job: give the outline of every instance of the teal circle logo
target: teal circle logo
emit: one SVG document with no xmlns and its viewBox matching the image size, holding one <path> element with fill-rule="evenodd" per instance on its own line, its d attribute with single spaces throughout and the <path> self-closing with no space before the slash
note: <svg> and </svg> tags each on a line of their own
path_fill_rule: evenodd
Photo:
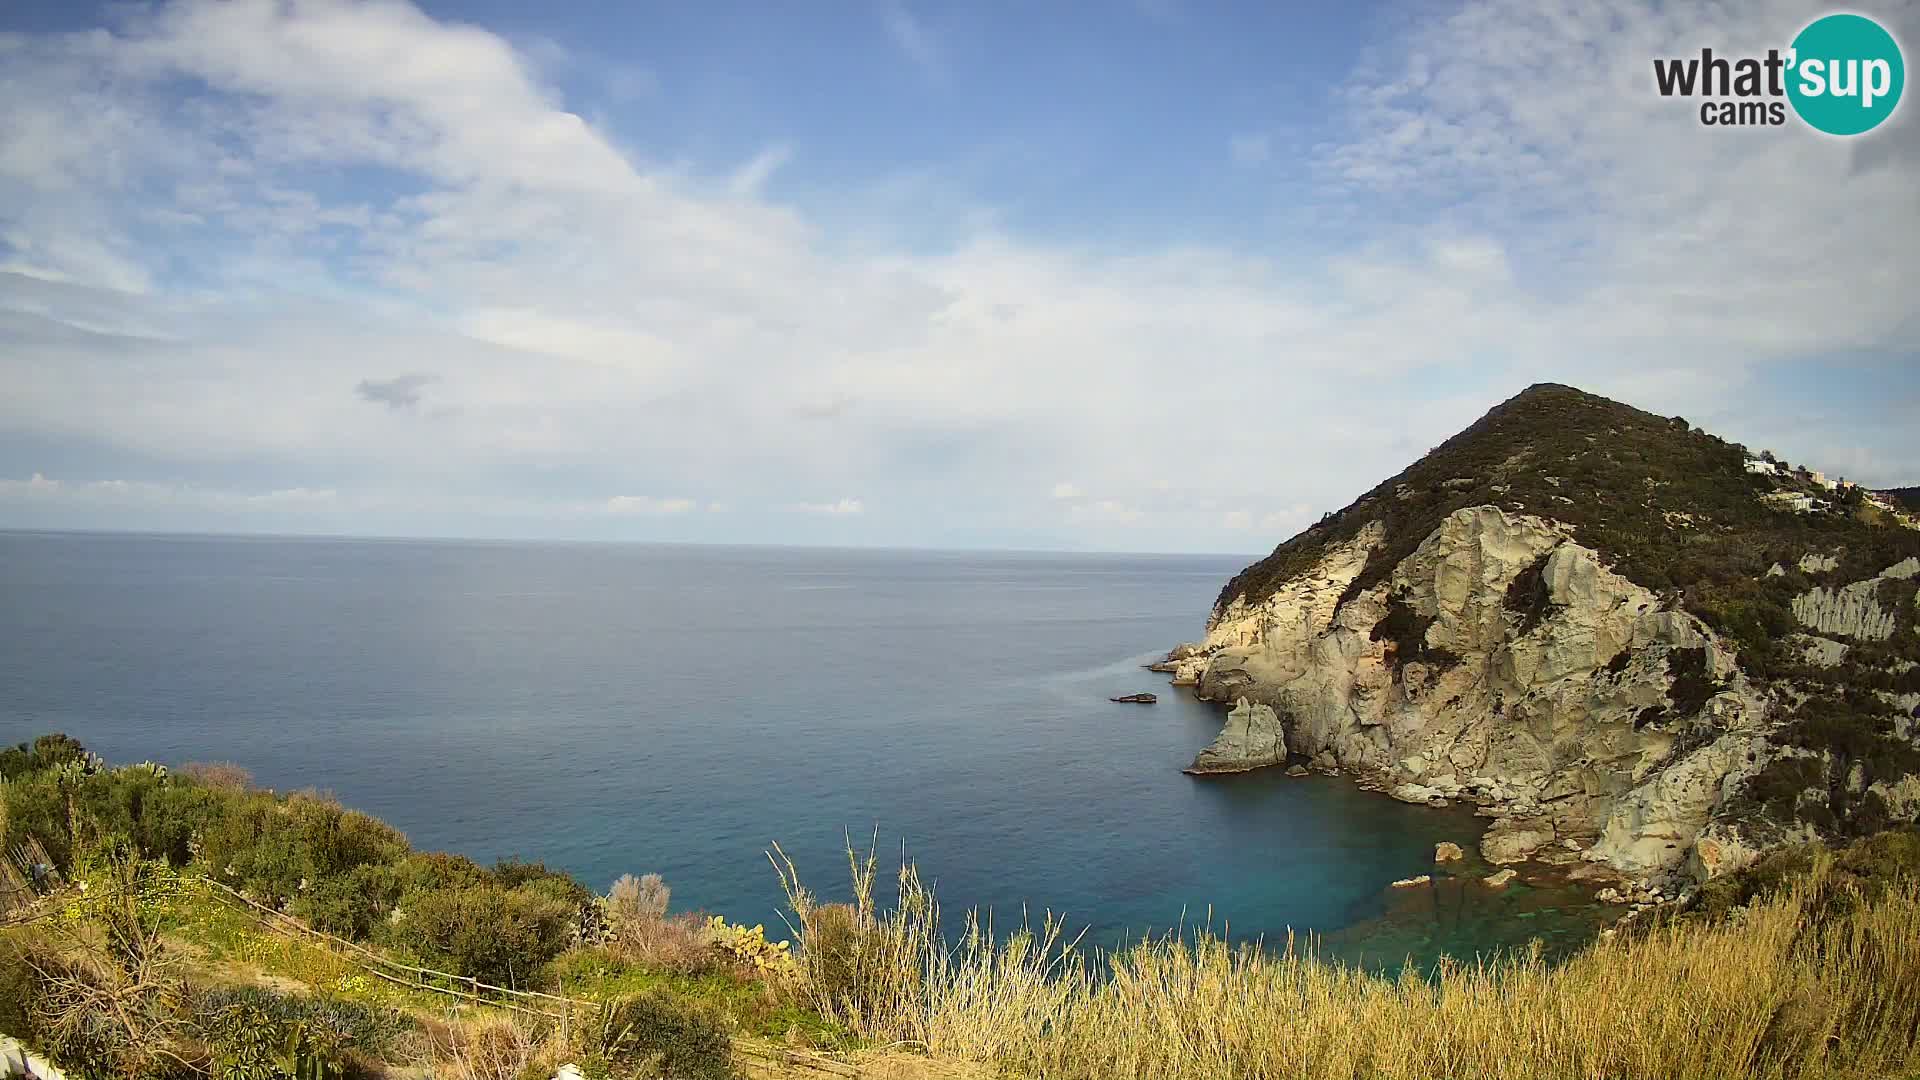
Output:
<svg viewBox="0 0 1920 1080">
<path fill-rule="evenodd" d="M 1816 20 L 1801 30 L 1792 43 L 1787 95 L 1796 113 L 1811 127 L 1831 135 L 1850 136 L 1867 132 L 1882 123 L 1896 108 L 1904 87 L 1904 61 L 1896 40 L 1874 20 L 1855 14 L 1831 14 Z"/>
</svg>

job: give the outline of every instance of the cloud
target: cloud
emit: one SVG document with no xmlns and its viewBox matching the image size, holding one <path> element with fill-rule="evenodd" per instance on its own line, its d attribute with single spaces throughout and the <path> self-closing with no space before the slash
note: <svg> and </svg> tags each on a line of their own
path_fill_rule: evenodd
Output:
<svg viewBox="0 0 1920 1080">
<path fill-rule="evenodd" d="M 246 497 L 251 502 L 265 506 L 288 507 L 332 506 L 338 499 L 338 492 L 333 489 L 317 489 L 298 487 L 275 490 Z"/>
<path fill-rule="evenodd" d="M 1116 499 L 1100 499 L 1073 505 L 1069 511 L 1070 519 L 1086 523 L 1129 525 L 1141 521 L 1146 515 L 1141 509 Z"/>
<path fill-rule="evenodd" d="M 36 471 L 27 480 L 0 479 L 0 497 L 20 498 L 25 497 L 44 497 L 59 493 L 62 489 L 60 481 L 49 478 Z"/>
<path fill-rule="evenodd" d="M 408 374 L 385 380 L 363 380 L 356 384 L 355 393 L 363 400 L 373 403 L 382 404 L 393 410 L 411 410 L 420 403 L 422 389 L 436 380 L 436 376 L 428 374 Z"/>
<path fill-rule="evenodd" d="M 882 0 L 880 12 L 887 33 L 897 47 L 930 78 L 943 79 L 945 72 L 942 57 L 932 37 L 919 20 L 908 11 L 902 0 Z"/>
<path fill-rule="evenodd" d="M 683 497 L 661 498 L 645 496 L 621 495 L 607 499 L 605 505 L 607 512 L 618 515 L 673 515 L 689 513 L 698 510 L 698 504 L 695 500 Z"/>
<path fill-rule="evenodd" d="M 865 509 L 863 501 L 858 498 L 842 498 L 832 502 L 806 502 L 795 504 L 794 509 L 802 513 L 832 516 L 855 516 L 863 514 Z"/>
<path fill-rule="evenodd" d="M 857 491 L 888 513 L 859 516 L 860 498 L 820 504 L 884 542 L 939 543 L 963 521 L 1092 545 L 1262 548 L 1394 472 L 1528 382 L 1557 378 L 1635 402 L 1887 486 L 1920 454 L 1911 418 L 1920 327 L 1899 284 L 1920 272 L 1920 216 L 1912 213 L 1913 109 L 1857 148 L 1794 129 L 1711 133 L 1642 86 L 1650 56 L 1709 41 L 1731 50 L 1791 32 L 1805 13 L 1768 0 L 1753 10 L 1607 2 L 1545 18 L 1521 0 L 1481 0 L 1408 14 L 1338 89 L 1326 132 L 1302 157 L 1308 183 L 1279 197 L 1313 224 L 1288 245 L 1132 242 L 1012 228 L 1016 219 L 951 174 L 835 176 L 851 194 L 799 203 L 771 197 L 786 144 L 770 143 L 749 159 L 666 163 L 608 130 L 505 37 L 398 4 L 188 0 L 131 12 L 104 30 L 0 38 L 0 380 L 10 454 L 56 474 L 179 478 L 172 499 L 332 490 L 331 514 L 432 506 L 454 532 L 510 511 L 605 522 L 609 492 L 689 491 L 732 507 L 739 540 L 783 536 L 799 492 Z M 937 43 L 903 6 L 878 9 L 894 44 L 930 74 L 943 70 Z M 1872 389 L 1852 408 L 1808 409 L 1832 389 L 1840 359 Z M 341 394 L 343 361 L 359 372 L 386 373 Z"/>
<path fill-rule="evenodd" d="M 728 181 L 729 188 L 737 195 L 757 194 L 769 178 L 792 159 L 792 149 L 788 144 L 780 143 L 768 147 L 757 153 L 737 170 Z"/>
</svg>

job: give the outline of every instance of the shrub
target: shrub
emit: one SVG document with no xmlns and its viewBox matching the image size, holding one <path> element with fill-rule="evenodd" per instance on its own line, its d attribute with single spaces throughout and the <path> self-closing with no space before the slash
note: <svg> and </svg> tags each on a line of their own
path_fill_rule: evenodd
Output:
<svg viewBox="0 0 1920 1080">
<path fill-rule="evenodd" d="M 253 777 L 249 771 L 234 762 L 191 762 L 182 766 L 178 771 L 183 776 L 205 786 L 219 791 L 240 792 L 252 790 L 254 786 Z"/>
<path fill-rule="evenodd" d="M 854 906 L 846 904 L 824 904 L 813 908 L 804 919 L 802 932 L 808 977 L 815 991 L 832 1000 L 850 999 L 856 995 L 856 983 L 860 967 L 861 929 Z"/>
<path fill-rule="evenodd" d="M 1396 673 L 1408 662 L 1421 661 L 1445 668 L 1457 663 L 1459 659 L 1453 652 L 1427 644 L 1427 634 L 1436 619 L 1432 616 L 1422 616 L 1401 598 L 1396 596 L 1389 601 L 1387 613 L 1376 623 L 1369 636 L 1374 641 L 1388 640 L 1394 646 L 1393 666 Z"/>
<path fill-rule="evenodd" d="M 1505 609 L 1521 616 L 1515 633 L 1524 637 L 1544 621 L 1552 606 L 1544 577 L 1544 570 L 1550 555 L 1542 554 L 1514 577 L 1507 588 L 1503 602 Z"/>
<path fill-rule="evenodd" d="M 63 931 L 73 926 L 72 939 L 29 944 L 22 957 L 33 974 L 27 979 L 26 1028 L 51 1055 L 81 1076 L 161 1078 L 179 1075 L 181 1062 L 168 1048 L 180 1021 L 173 1008 L 182 988 L 160 940 L 157 911 L 142 898 L 165 885 L 162 868 L 131 858 L 122 842 L 109 849 L 93 890 L 73 901 L 70 909 L 79 916 L 77 928 L 69 919 L 56 923 Z"/>
<path fill-rule="evenodd" d="M 467 857 L 443 852 L 412 853 L 398 862 L 394 869 L 400 903 L 405 903 L 410 896 L 431 891 L 487 884 L 489 878 L 485 870 Z"/>
<path fill-rule="evenodd" d="M 397 900 L 391 870 L 386 867 L 358 867 L 347 874 L 322 879 L 314 883 L 293 902 L 290 909 L 317 930 L 356 941 L 363 941 L 370 937 Z"/>
<path fill-rule="evenodd" d="M 599 897 L 566 873 L 548 868 L 544 863 L 508 859 L 499 861 L 491 871 L 491 878 L 503 887 L 531 892 L 548 897 L 577 909 L 593 904 Z"/>
<path fill-rule="evenodd" d="M 55 866 L 64 872 L 72 868 L 73 847 L 65 792 L 57 778 L 47 771 L 23 775 L 0 786 L 0 797 L 6 804 L 6 846 L 10 848 L 30 838 L 39 840 Z"/>
<path fill-rule="evenodd" d="M 657 1075 L 674 1080 L 729 1080 L 735 1075 L 731 1062 L 732 1041 L 721 1020 L 711 1011 L 657 991 L 647 991 L 608 1002 L 596 1037 L 598 1056 L 623 1074 Z"/>
<path fill-rule="evenodd" d="M 630 874 L 624 875 L 613 883 L 608 896 L 609 915 L 616 924 L 626 920 L 657 920 L 665 917 L 669 906 L 670 890 L 660 875 L 650 873 L 638 878 Z"/>
<path fill-rule="evenodd" d="M 770 853 L 800 937 L 799 978 L 823 1019 L 857 1030 L 875 1030 L 893 1025 L 917 1008 L 932 970 L 928 961 L 946 953 L 939 931 L 939 906 L 911 863 L 903 863 L 898 877 L 897 904 L 884 912 L 876 902 L 877 853 L 871 847 L 863 859 L 849 841 L 847 854 L 854 899 L 852 905 L 821 905 L 802 884 L 795 866 L 776 843 Z M 976 927 L 970 920 L 968 938 L 977 941 Z"/>
<path fill-rule="evenodd" d="M 24 742 L 0 751 L 0 779 L 11 780 L 37 772 L 50 770 L 71 762 L 84 761 L 88 755 L 83 745 L 63 733 L 51 733 L 37 738 L 31 743 Z"/>
<path fill-rule="evenodd" d="M 610 929 L 609 949 L 623 961 L 648 969 L 688 976 L 706 975 L 724 965 L 715 945 L 707 920 L 696 913 L 682 913 L 664 918 L 630 920 Z"/>
<path fill-rule="evenodd" d="M 341 1038 L 330 1029 L 301 1020 L 285 1021 L 252 1004 L 238 1003 L 223 1009 L 213 1020 L 209 1034 L 213 1055 L 211 1074 L 218 1080 L 344 1080 L 347 1070 Z"/>
<path fill-rule="evenodd" d="M 1667 668 L 1672 680 L 1668 690 L 1668 697 L 1675 715 L 1686 717 L 1699 714 L 1711 698 L 1724 688 L 1719 682 L 1708 675 L 1707 651 L 1704 647 L 1676 648 L 1670 651 L 1666 659 Z"/>
<path fill-rule="evenodd" d="M 216 986 L 191 995 L 186 1008 L 203 1038 L 211 1042 L 218 1038 L 226 1017 L 238 1009 L 250 1010 L 267 1022 L 287 1029 L 297 1024 L 316 1034 L 312 1038 L 330 1041 L 340 1054 L 355 1053 L 377 1060 L 389 1058 L 401 1052 L 417 1032 L 413 1024 L 400 1011 L 318 994 L 289 994 L 258 986 Z"/>
<path fill-rule="evenodd" d="M 525 890 L 512 890 L 491 883 L 423 892 L 405 901 L 399 921 L 387 931 L 390 939 L 429 966 L 514 989 L 526 984 L 540 968 L 554 959 L 569 943 L 573 911 L 560 901 Z"/>
</svg>

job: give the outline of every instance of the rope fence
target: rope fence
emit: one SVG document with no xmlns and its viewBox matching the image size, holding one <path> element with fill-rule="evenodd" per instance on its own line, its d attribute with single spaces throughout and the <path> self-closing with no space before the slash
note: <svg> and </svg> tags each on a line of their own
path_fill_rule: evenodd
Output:
<svg viewBox="0 0 1920 1080">
<path fill-rule="evenodd" d="M 207 888 L 209 895 L 254 919 L 269 931 L 289 938 L 312 940 L 368 974 L 401 987 L 454 996 L 470 1001 L 570 1024 L 578 1011 L 596 1012 L 602 1007 L 599 1002 L 500 986 L 438 970 L 401 963 L 358 944 L 314 929 L 290 916 L 259 903 L 217 881 L 201 877 L 194 882 Z"/>
</svg>

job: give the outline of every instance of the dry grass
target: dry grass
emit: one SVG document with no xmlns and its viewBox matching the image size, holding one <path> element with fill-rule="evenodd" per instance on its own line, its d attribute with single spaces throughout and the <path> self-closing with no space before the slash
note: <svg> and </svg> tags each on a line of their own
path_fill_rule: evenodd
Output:
<svg viewBox="0 0 1920 1080">
<path fill-rule="evenodd" d="M 1580 1077 L 1868 1077 L 1900 1074 L 1920 1063 L 1920 889 L 1909 883 L 1827 919 L 1810 918 L 1807 898 L 1828 883 L 1824 860 L 1805 884 L 1716 925 L 1672 925 L 1602 941 L 1557 967 L 1535 957 L 1445 968 L 1434 977 L 1380 978 L 1317 959 L 1295 945 L 1261 951 L 1206 936 L 1161 938 L 1103 958 L 1081 955 L 1050 927 L 998 939 L 971 921 L 955 948 L 941 944 L 934 900 L 909 867 L 901 873 L 902 904 L 888 913 L 873 909 L 871 857 L 853 860 L 855 895 L 853 965 L 830 961 L 850 946 L 815 940 L 822 906 L 781 865 L 817 1007 L 871 1039 L 916 1044 L 935 1057 L 981 1062 L 1007 1072 L 1052 1078 L 1388 1078 L 1481 1077 L 1515 1080 Z"/>
<path fill-rule="evenodd" d="M 457 1080 L 515 1080 L 528 1073 L 536 1063 L 563 1056 L 564 1049 L 543 1038 L 529 1026 L 514 1018 L 492 1017 L 461 1025 L 452 1030 L 444 1055 L 439 1057 L 433 1074 Z"/>
<path fill-rule="evenodd" d="M 715 972 L 726 966 L 726 961 L 714 948 L 711 934 L 704 919 L 697 913 L 683 913 L 661 918 L 626 920 L 612 926 L 606 950 L 623 963 L 651 970 L 686 976 L 697 976 Z"/>
</svg>

